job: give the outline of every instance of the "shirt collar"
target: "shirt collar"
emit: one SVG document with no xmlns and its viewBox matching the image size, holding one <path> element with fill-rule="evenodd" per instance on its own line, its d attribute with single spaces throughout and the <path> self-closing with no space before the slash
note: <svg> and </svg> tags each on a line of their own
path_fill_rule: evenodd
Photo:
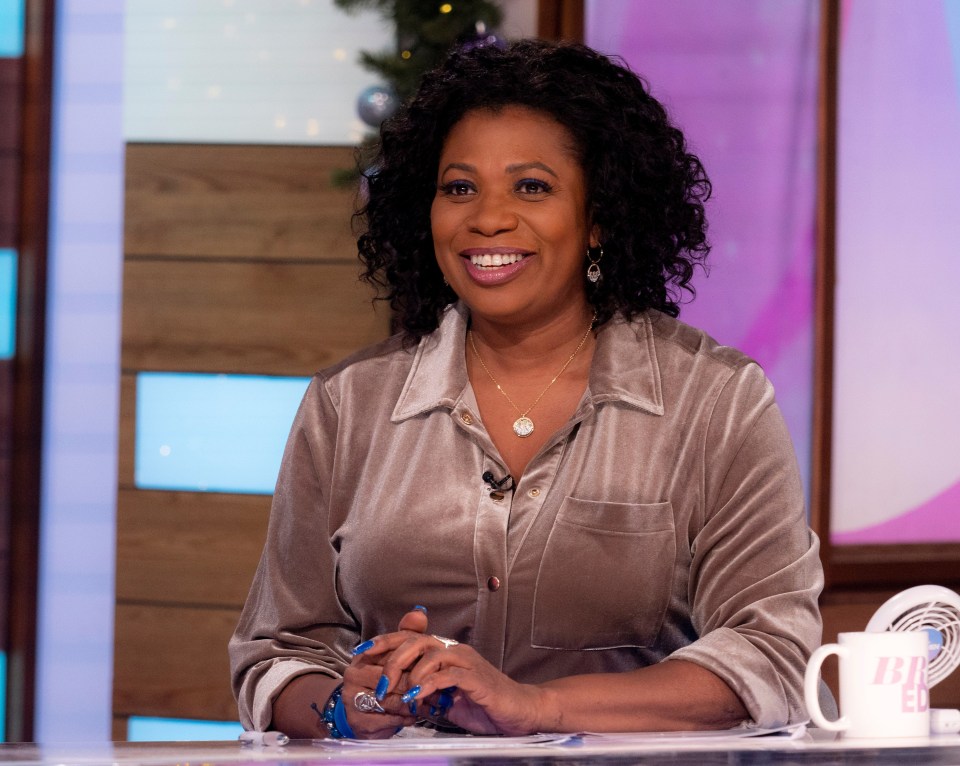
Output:
<svg viewBox="0 0 960 766">
<path fill-rule="evenodd" d="M 654 335 L 650 314 L 645 313 L 630 323 L 618 314 L 600 328 L 594 353 L 589 383 L 589 394 L 594 404 L 613 401 L 618 401 L 656 415 L 663 415 L 664 411 L 660 371 L 657 359 Z"/>
<path fill-rule="evenodd" d="M 664 411 L 659 367 L 657 361 L 653 330 L 649 316 L 645 314 L 630 323 L 618 315 L 602 326 L 598 334 L 590 376 L 587 400 L 595 405 L 606 402 L 618 401 L 656 415 L 662 415 Z M 392 422 L 399 422 L 436 408 L 453 409 L 466 394 L 468 382 L 464 353 L 469 311 L 461 302 L 447 309 L 442 318 L 438 330 L 422 338 L 418 345 L 411 368 L 391 418 Z"/>
</svg>

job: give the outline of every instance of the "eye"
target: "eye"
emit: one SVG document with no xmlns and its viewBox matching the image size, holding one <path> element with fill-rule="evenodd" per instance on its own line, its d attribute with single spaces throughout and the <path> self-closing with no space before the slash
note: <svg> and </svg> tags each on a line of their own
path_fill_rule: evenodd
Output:
<svg viewBox="0 0 960 766">
<path fill-rule="evenodd" d="M 548 193 L 552 191 L 552 187 L 548 182 L 534 178 L 527 178 L 521 180 L 517 183 L 515 188 L 517 192 L 526 195 L 536 196 Z"/>
<path fill-rule="evenodd" d="M 455 197 L 462 196 L 466 196 L 475 193 L 475 187 L 471 182 L 464 180 L 453 180 L 440 185 L 438 190 L 442 195 Z"/>
</svg>

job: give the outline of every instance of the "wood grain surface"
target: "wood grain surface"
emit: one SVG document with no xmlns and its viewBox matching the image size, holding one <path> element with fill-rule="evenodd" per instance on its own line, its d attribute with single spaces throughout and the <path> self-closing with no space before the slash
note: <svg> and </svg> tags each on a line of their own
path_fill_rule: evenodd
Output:
<svg viewBox="0 0 960 766">
<path fill-rule="evenodd" d="M 118 603 L 115 614 L 114 715 L 176 717 L 226 721 L 237 720 L 238 714 L 229 683 L 229 666 L 226 648 L 239 617 L 239 609 L 221 608 L 197 608 L 165 605 Z"/>
<path fill-rule="evenodd" d="M 116 592 L 118 602 L 145 602 L 198 606 L 243 607 L 265 539 L 271 496 L 209 493 L 122 490 L 118 494 Z"/>
<path fill-rule="evenodd" d="M 355 188 L 341 188 L 333 184 L 334 173 L 355 167 L 352 147 L 200 145 L 186 144 L 128 144 L 126 157 L 125 212 L 125 252 L 130 255 L 198 256 L 240 258 L 354 260 L 357 251 L 350 223 L 356 197 Z"/>
<path fill-rule="evenodd" d="M 361 283 L 351 220 L 355 192 L 332 185 L 333 173 L 353 166 L 353 149 L 340 147 L 167 145 L 127 145 L 121 396 L 119 433 L 114 716 L 114 736 L 125 736 L 128 715 L 236 721 L 237 713 L 230 689 L 226 649 L 261 553 L 269 512 L 270 496 L 137 490 L 134 484 L 137 373 L 143 371 L 204 372 L 261 375 L 306 376 L 389 334 L 390 311 L 381 303 L 374 309 L 371 290 Z"/>
<path fill-rule="evenodd" d="M 372 306 L 370 289 L 358 280 L 358 266 L 321 263 L 280 263 L 263 261 L 173 260 L 129 258 L 125 261 L 122 363 L 124 370 L 149 370 L 235 372 L 286 375 L 309 375 L 363 346 L 385 337 L 389 331 L 389 310 L 382 303 Z"/>
</svg>

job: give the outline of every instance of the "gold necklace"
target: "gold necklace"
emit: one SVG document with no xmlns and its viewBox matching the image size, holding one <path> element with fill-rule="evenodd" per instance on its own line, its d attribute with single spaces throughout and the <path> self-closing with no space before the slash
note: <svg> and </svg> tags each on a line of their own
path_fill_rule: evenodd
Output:
<svg viewBox="0 0 960 766">
<path fill-rule="evenodd" d="M 474 352 L 481 366 L 498 390 L 517 411 L 520 416 L 513 422 L 513 431 L 520 438 L 528 437 L 534 430 L 534 423 L 528 416 L 529 412 L 536 406 L 549 389 L 563 373 L 584 345 L 596 320 L 596 312 L 594 312 L 591 322 L 576 348 L 557 373 L 540 393 L 529 407 L 524 411 L 513 401 L 496 380 L 483 361 L 476 346 L 472 329 L 467 332 Z"/>
</svg>

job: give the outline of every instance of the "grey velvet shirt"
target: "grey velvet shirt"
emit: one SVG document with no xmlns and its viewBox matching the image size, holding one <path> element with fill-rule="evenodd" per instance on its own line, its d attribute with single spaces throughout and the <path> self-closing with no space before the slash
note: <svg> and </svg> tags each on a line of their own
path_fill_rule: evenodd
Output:
<svg viewBox="0 0 960 766">
<path fill-rule="evenodd" d="M 770 383 L 755 362 L 673 318 L 652 311 L 631 323 L 616 318 L 599 328 L 588 386 L 574 415 L 530 462 L 515 489 L 497 500 L 481 477 L 487 470 L 500 477 L 507 473 L 484 427 L 465 368 L 464 347 L 468 311 L 460 305 L 447 311 L 438 330 L 410 348 L 396 336 L 315 375 L 293 424 L 275 491 L 266 545 L 242 616 L 229 647 L 235 693 L 244 726 L 263 729 L 271 723 L 273 699 L 293 677 L 314 671 L 340 677 L 355 644 L 395 628 L 400 617 L 417 603 L 428 606 L 431 631 L 470 644 L 515 681 L 536 682 L 574 674 L 624 671 L 670 659 L 693 661 L 719 675 L 740 696 L 757 725 L 770 726 L 803 720 L 803 666 L 822 635 L 817 600 L 823 581 L 817 539 L 808 527 L 795 455 Z"/>
</svg>

